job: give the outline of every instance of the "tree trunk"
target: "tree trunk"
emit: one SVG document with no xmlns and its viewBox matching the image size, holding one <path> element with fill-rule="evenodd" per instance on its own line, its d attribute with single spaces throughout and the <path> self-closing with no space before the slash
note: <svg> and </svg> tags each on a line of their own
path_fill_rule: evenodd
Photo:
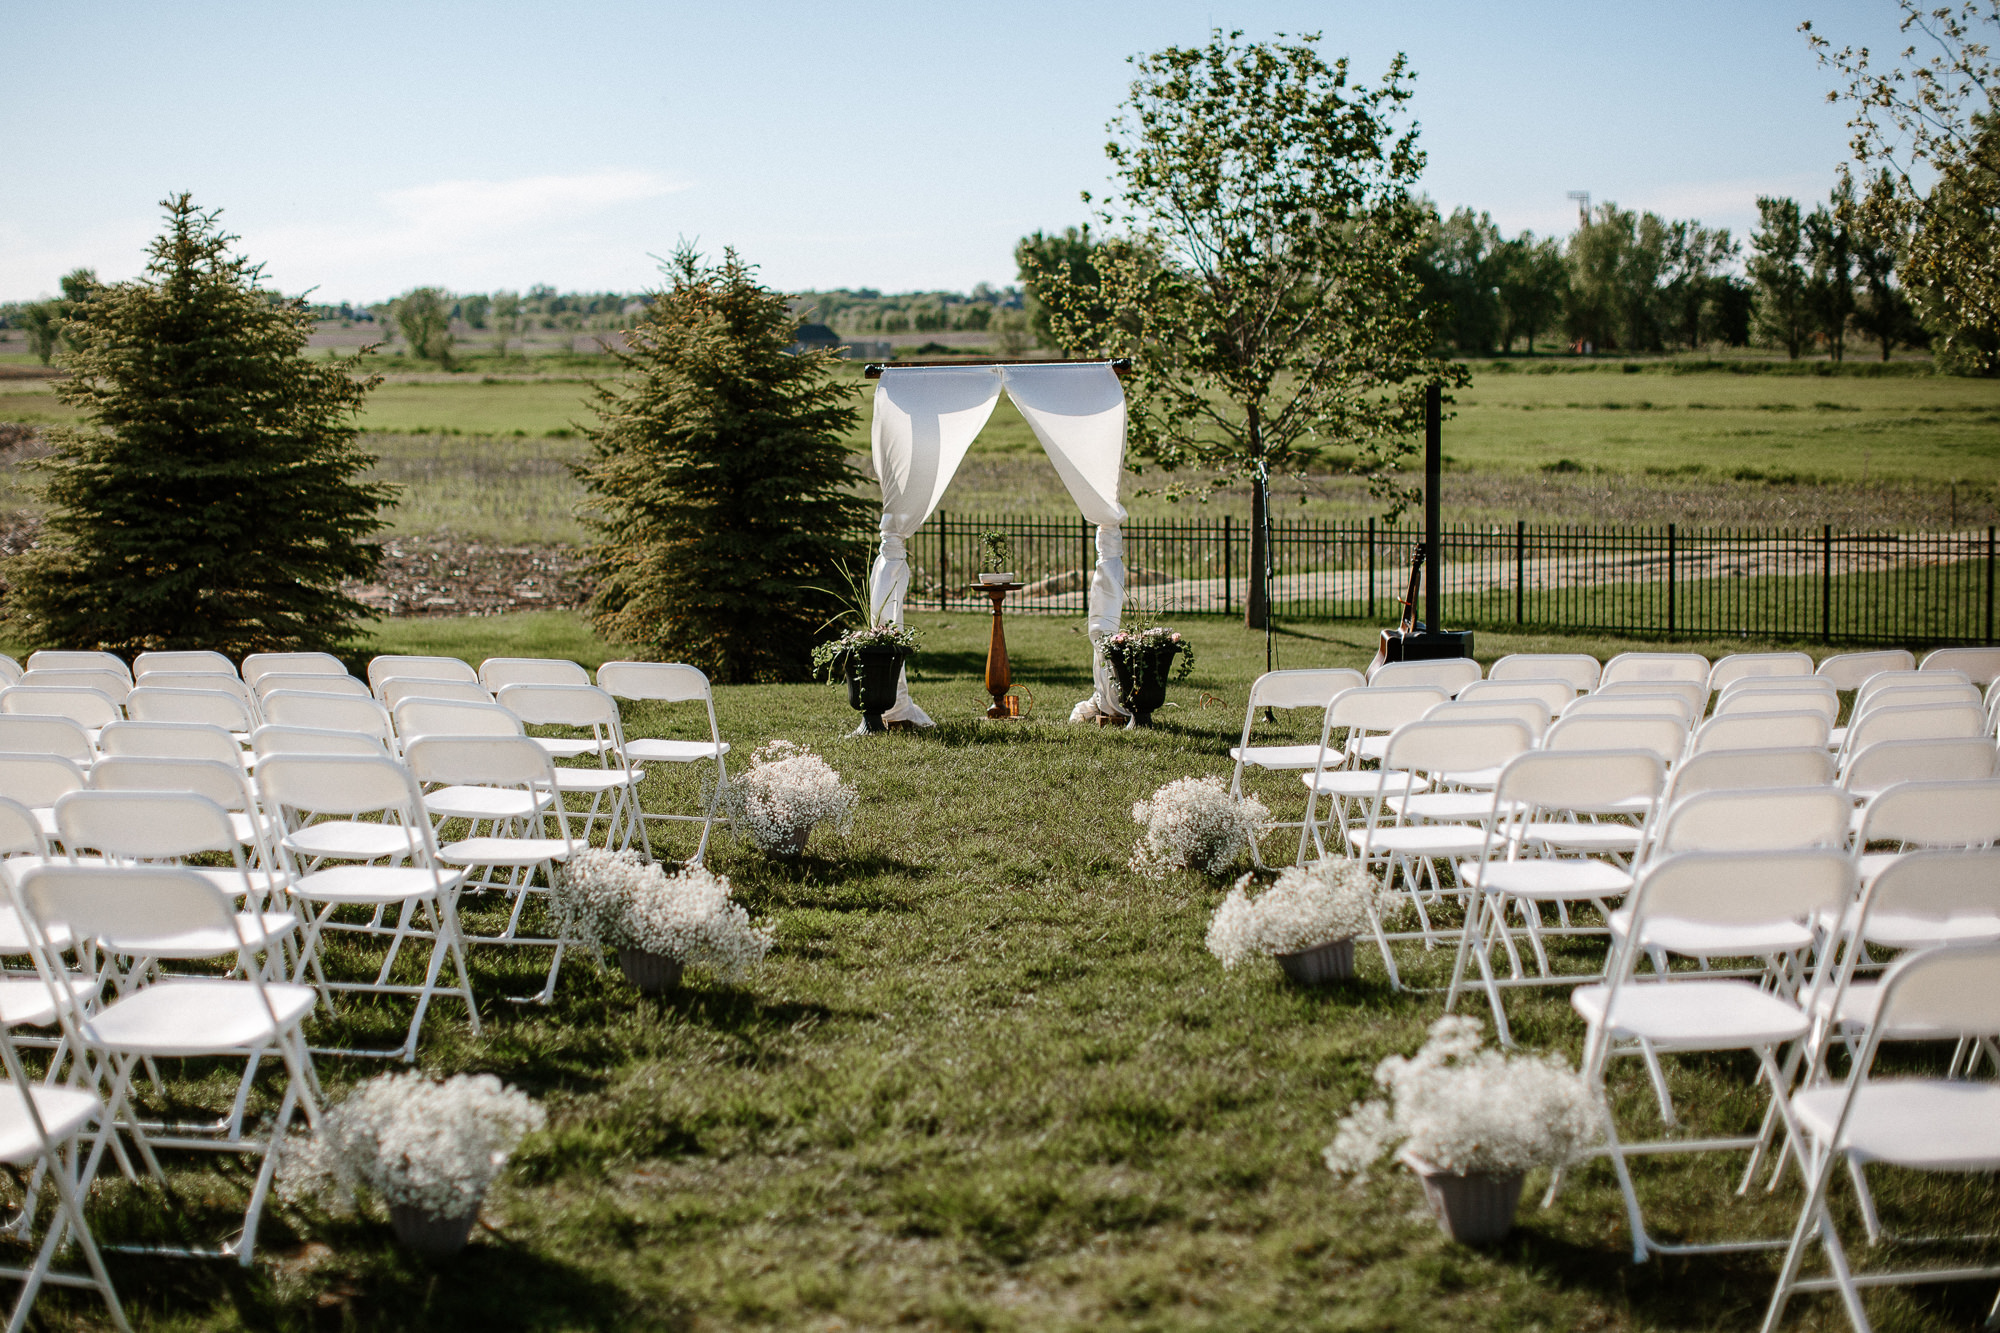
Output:
<svg viewBox="0 0 2000 1333">
<path fill-rule="evenodd" d="M 1266 529 L 1268 520 L 1268 493 L 1264 475 L 1255 470 L 1263 458 L 1259 405 L 1253 402 L 1246 405 L 1246 441 L 1253 470 L 1252 508 L 1250 522 L 1249 588 L 1245 601 L 1245 626 L 1251 630 L 1263 629 L 1268 612 L 1268 583 L 1266 577 L 1266 564 L 1269 557 Z"/>
</svg>

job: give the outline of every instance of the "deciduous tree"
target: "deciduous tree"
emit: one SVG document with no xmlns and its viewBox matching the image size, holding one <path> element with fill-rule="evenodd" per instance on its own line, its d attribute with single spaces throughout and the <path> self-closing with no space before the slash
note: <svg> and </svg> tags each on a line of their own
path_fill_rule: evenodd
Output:
<svg viewBox="0 0 2000 1333">
<path fill-rule="evenodd" d="M 396 299 L 394 311 L 397 324 L 409 346 L 411 355 L 420 359 L 435 360 L 442 366 L 449 365 L 453 336 L 450 330 L 450 301 L 442 290 L 432 287 L 419 287 Z"/>
<path fill-rule="evenodd" d="M 1526 230 L 1503 247 L 1498 264 L 1498 298 L 1502 321 L 1501 338 L 1503 348 L 1510 351 L 1515 337 L 1524 337 L 1529 355 L 1533 355 L 1536 334 L 1553 326 L 1560 316 L 1567 293 L 1567 270 L 1560 241 L 1556 238 L 1537 238 Z"/>
<path fill-rule="evenodd" d="M 1790 198 L 1757 197 L 1761 225 L 1752 238 L 1753 253 L 1746 269 L 1756 289 L 1755 321 L 1758 331 L 1768 340 L 1784 347 L 1793 360 L 1800 356 L 1810 332 L 1811 318 L 1806 299 L 1806 273 L 1800 258 L 1804 241 L 1800 205 Z"/>
</svg>

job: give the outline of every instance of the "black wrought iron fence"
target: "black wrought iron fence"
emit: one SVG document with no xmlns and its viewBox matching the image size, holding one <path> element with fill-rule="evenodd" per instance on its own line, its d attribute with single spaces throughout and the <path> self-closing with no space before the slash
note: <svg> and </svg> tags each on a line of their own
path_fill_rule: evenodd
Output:
<svg viewBox="0 0 2000 1333">
<path fill-rule="evenodd" d="M 1816 531 L 1539 527 L 1519 522 L 1509 527 L 1448 526 L 1445 533 L 1444 615 L 1451 626 L 1702 636 L 1734 634 L 1860 642 L 1982 643 L 1995 641 L 1995 530 L 1942 533 L 1848 533 Z M 973 610 L 986 605 L 970 587 L 979 571 L 981 534 L 1004 534 L 1011 548 L 1010 564 L 1026 587 L 1008 605 L 1013 612 L 1081 614 L 1095 560 L 1094 527 L 1082 521 L 966 516 L 940 512 L 909 542 L 913 607 Z M 1281 618 L 1385 620 L 1396 612 L 1419 535 L 1414 528 L 1367 522 L 1275 522 L 1272 529 L 1273 593 Z M 1176 613 L 1241 613 L 1252 576 L 1248 525 L 1228 518 L 1128 523 L 1124 530 L 1128 614 L 1147 617 Z"/>
</svg>

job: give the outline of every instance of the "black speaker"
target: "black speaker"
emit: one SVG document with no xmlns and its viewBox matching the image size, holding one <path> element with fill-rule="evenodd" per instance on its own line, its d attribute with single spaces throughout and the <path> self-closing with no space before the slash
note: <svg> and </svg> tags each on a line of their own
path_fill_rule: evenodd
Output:
<svg viewBox="0 0 2000 1333">
<path fill-rule="evenodd" d="M 1388 630 L 1382 631 L 1381 650 L 1384 662 L 1393 662 L 1467 658 L 1474 657 L 1474 633 L 1470 631 L 1427 631 L 1420 626 L 1414 631 Z"/>
</svg>

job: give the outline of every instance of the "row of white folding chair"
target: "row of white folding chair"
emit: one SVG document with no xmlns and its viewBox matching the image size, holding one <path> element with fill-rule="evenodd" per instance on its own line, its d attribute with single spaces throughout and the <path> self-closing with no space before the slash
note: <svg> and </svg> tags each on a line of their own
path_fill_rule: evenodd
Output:
<svg viewBox="0 0 2000 1333">
<path fill-rule="evenodd" d="M 1602 673 L 1602 665 L 1595 657 L 1585 654 L 1514 654 L 1499 658 L 1485 674 L 1488 681 L 1561 680 L 1570 685 L 1574 693 L 1586 693 L 1596 688 Z"/>
<path fill-rule="evenodd" d="M 1455 658 L 1413 661 L 1387 662 L 1375 666 L 1368 672 L 1367 684 L 1384 687 L 1434 687 L 1443 689 L 1448 695 L 1454 695 L 1466 686 L 1483 678 L 1483 668 L 1476 660 L 1468 658 Z"/>
<path fill-rule="evenodd" d="M 1940 648 L 1926 655 L 1918 669 L 1926 671 L 1955 671 L 1964 673 L 1976 686 L 1984 687 L 2000 679 L 2000 647 Z"/>
</svg>

